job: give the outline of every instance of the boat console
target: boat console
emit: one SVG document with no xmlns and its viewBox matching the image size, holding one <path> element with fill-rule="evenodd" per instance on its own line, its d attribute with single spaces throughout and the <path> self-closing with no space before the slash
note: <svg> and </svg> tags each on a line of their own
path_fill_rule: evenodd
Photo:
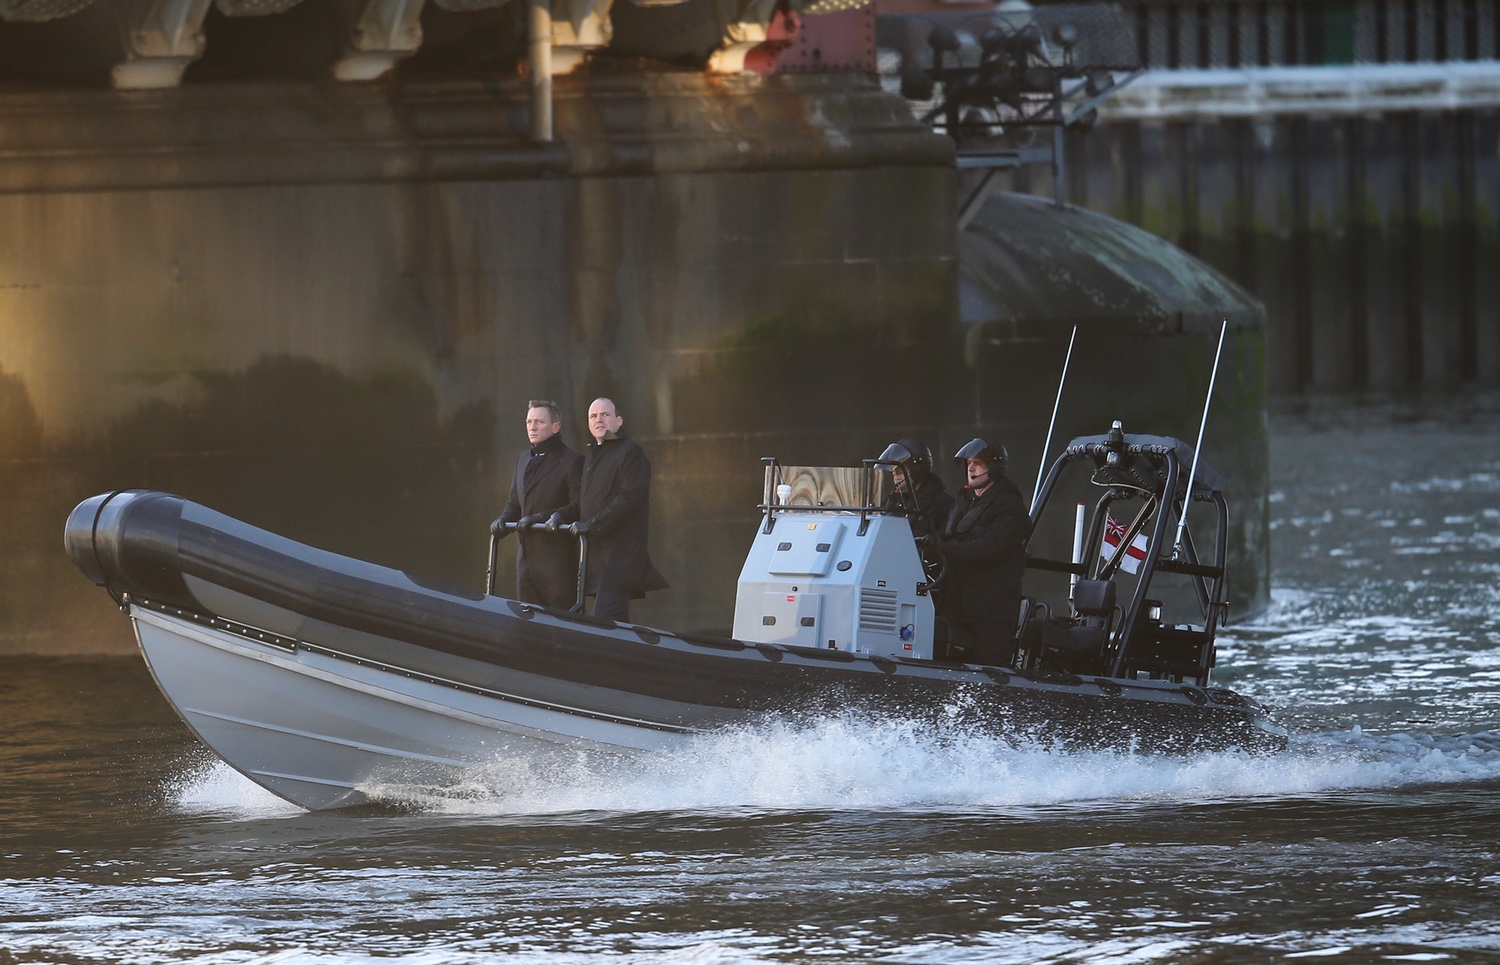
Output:
<svg viewBox="0 0 1500 965">
<path fill-rule="evenodd" d="M 1027 584 L 1018 623 L 1016 670 L 1032 674 L 1069 674 L 1207 685 L 1216 658 L 1214 640 L 1226 610 L 1227 509 L 1219 476 L 1184 443 L 1168 437 L 1126 434 L 1117 422 L 1109 433 L 1073 439 L 1051 467 L 1032 508 L 1032 538 L 1027 548 Z M 906 518 L 882 514 L 884 473 L 874 472 L 880 461 L 868 460 L 859 468 L 786 466 L 766 457 L 762 519 L 739 577 L 733 631 L 736 640 L 889 657 L 932 659 L 942 632 L 940 570 L 927 565 Z M 1194 502 L 1206 504 L 1214 518 L 1208 558 L 1203 558 L 1183 515 Z M 1064 524 L 1047 521 L 1077 507 Z M 1091 512 L 1079 496 L 1096 493 Z M 1058 543 L 1058 536 L 1071 537 L 1071 553 Z"/>
<path fill-rule="evenodd" d="M 733 628 L 733 638 L 746 642 L 806 647 L 885 657 L 932 659 L 935 620 L 929 580 L 907 519 L 881 514 L 878 508 L 879 486 L 869 464 L 860 468 L 783 466 L 770 457 L 765 462 L 763 517 L 739 577 Z"/>
</svg>

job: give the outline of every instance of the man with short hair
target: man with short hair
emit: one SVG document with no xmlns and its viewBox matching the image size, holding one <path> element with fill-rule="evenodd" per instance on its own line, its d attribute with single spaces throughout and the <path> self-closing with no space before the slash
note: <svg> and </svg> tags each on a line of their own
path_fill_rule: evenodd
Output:
<svg viewBox="0 0 1500 965">
<path fill-rule="evenodd" d="M 518 522 L 524 526 L 547 521 L 555 514 L 577 504 L 580 497 L 583 456 L 565 444 L 560 434 L 562 424 L 557 403 L 547 400 L 530 400 L 525 425 L 530 448 L 519 455 L 507 502 L 499 518 L 491 526 L 491 532 L 502 538 L 510 533 L 503 523 Z M 555 532 L 540 532 L 518 529 L 516 600 L 567 610 L 577 601 L 578 551 L 575 540 Z"/>
<path fill-rule="evenodd" d="M 650 463 L 640 445 L 622 435 L 623 418 L 612 400 L 601 396 L 590 405 L 588 417 L 591 442 L 585 459 L 576 521 L 568 528 L 576 535 L 586 535 L 589 541 L 585 593 L 595 597 L 593 616 L 627 623 L 631 599 L 642 598 L 647 591 L 667 588 L 667 582 L 655 568 L 648 554 Z"/>
</svg>

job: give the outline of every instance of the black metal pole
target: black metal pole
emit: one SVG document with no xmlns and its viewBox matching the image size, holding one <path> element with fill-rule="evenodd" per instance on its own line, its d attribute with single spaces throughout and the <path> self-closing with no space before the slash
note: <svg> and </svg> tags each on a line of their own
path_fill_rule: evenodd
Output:
<svg viewBox="0 0 1500 965">
<path fill-rule="evenodd" d="M 570 612 L 580 613 L 584 612 L 588 550 L 588 539 L 586 535 L 580 533 L 577 537 L 579 541 L 579 560 L 577 584 L 577 599 Z"/>
</svg>

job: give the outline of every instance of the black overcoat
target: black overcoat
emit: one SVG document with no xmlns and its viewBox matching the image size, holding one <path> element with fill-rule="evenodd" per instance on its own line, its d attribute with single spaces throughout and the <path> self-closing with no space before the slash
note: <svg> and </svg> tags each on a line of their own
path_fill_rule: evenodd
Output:
<svg viewBox="0 0 1500 965">
<path fill-rule="evenodd" d="M 648 554 L 650 463 L 639 444 L 619 434 L 614 439 L 590 443 L 584 465 L 577 519 L 587 525 L 588 546 L 587 593 L 598 595 L 601 591 L 639 598 L 647 591 L 667 588 L 667 582 L 655 568 Z"/>
<path fill-rule="evenodd" d="M 1010 479 L 1001 475 L 977 498 L 967 486 L 960 490 L 943 532 L 942 547 L 949 566 L 941 587 L 946 612 L 955 620 L 967 623 L 1001 621 L 1002 626 L 1014 629 L 1019 611 L 1025 565 L 1025 543 L 1029 536 L 1030 518 L 1020 492 Z"/>
<path fill-rule="evenodd" d="M 544 515 L 578 506 L 584 457 L 565 444 L 559 434 L 519 454 L 508 499 L 500 518 L 512 522 L 527 516 Z M 566 609 L 577 601 L 578 541 L 569 534 L 525 531 L 520 534 L 517 556 L 517 600 Z"/>
</svg>

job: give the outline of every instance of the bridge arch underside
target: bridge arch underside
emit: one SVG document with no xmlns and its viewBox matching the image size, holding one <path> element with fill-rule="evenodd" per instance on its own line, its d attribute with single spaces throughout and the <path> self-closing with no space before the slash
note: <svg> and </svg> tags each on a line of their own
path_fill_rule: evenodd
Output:
<svg viewBox="0 0 1500 965">
<path fill-rule="evenodd" d="M 671 0 L 369 0 L 0 0 L 0 84 L 137 89 L 168 88 L 184 84 L 263 80 L 364 82 L 393 76 L 403 79 L 514 76 L 528 67 L 532 33 L 545 38 L 550 73 L 565 74 L 594 59 L 601 70 L 630 69 L 633 62 L 648 61 L 654 69 L 696 70 L 727 74 L 767 69 L 771 59 L 756 53 L 784 48 L 797 28 L 797 13 L 822 14 L 856 10 L 864 0 Z"/>
</svg>

